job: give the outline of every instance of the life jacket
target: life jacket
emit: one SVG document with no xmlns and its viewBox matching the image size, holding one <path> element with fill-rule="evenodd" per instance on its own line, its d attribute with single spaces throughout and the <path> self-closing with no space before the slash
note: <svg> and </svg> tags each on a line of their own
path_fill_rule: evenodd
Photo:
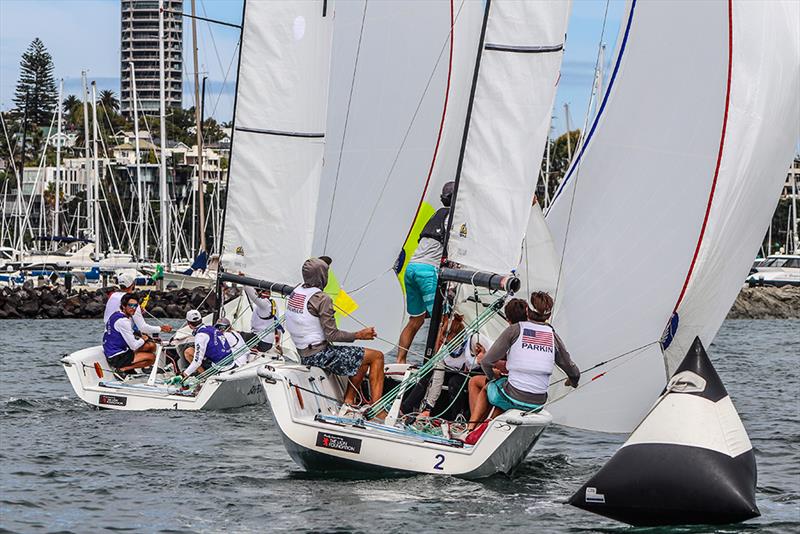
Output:
<svg viewBox="0 0 800 534">
<path fill-rule="evenodd" d="M 470 336 L 468 336 L 464 343 L 458 348 L 443 358 L 443 362 L 448 368 L 470 370 L 475 366 L 475 358 L 472 354 L 469 348 L 470 340 Z"/>
<path fill-rule="evenodd" d="M 277 321 L 276 313 L 277 309 L 274 299 L 262 299 L 259 297 L 260 300 L 268 300 L 272 311 L 265 317 L 259 314 L 259 308 L 254 304 L 252 309 L 251 324 L 251 331 L 254 333 L 259 333 L 272 327 Z M 275 329 L 272 333 L 263 338 L 264 342 L 275 344 L 275 331 L 278 331 L 280 325 L 277 325 Z"/>
<path fill-rule="evenodd" d="M 204 357 L 210 360 L 214 363 L 218 362 L 230 355 L 232 351 L 228 342 L 225 337 L 223 332 L 221 332 L 213 326 L 209 325 L 203 325 L 195 331 L 195 336 L 199 333 L 204 333 L 210 338 L 206 348 Z"/>
<path fill-rule="evenodd" d="M 438 209 L 425 225 L 418 239 L 427 238 L 433 239 L 443 244 L 446 231 L 447 218 L 449 213 L 449 207 L 443 207 Z"/>
<path fill-rule="evenodd" d="M 520 333 L 508 353 L 507 359 L 508 379 L 509 384 L 518 390 L 534 394 L 539 394 L 548 392 L 550 379 L 555 363 L 555 336 L 553 328 L 549 325 L 525 321 L 519 323 Z"/>
<path fill-rule="evenodd" d="M 120 320 L 131 320 L 119 310 L 111 315 L 106 324 L 102 342 L 104 354 L 107 358 L 124 352 L 129 349 L 128 345 L 123 336 L 115 328 L 116 322 Z"/>
<path fill-rule="evenodd" d="M 308 302 L 311 296 L 321 291 L 321 289 L 314 287 L 305 288 L 299 285 L 290 295 L 287 304 L 285 318 L 285 326 L 295 345 L 299 349 L 307 348 L 312 345 L 317 345 L 325 341 L 325 335 L 319 318 L 309 313 Z"/>
</svg>

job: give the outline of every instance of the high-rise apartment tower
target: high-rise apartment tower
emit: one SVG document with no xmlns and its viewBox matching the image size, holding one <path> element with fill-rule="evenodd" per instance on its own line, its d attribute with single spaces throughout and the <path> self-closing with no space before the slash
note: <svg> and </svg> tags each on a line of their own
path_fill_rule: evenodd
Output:
<svg viewBox="0 0 800 534">
<path fill-rule="evenodd" d="M 159 0 L 121 0 L 121 70 L 120 74 L 121 86 L 120 97 L 121 111 L 127 118 L 132 115 L 133 109 L 130 61 L 134 66 L 140 111 L 155 116 L 159 110 Z M 181 13 L 183 9 L 183 0 L 164 0 L 165 62 L 165 89 L 167 107 L 182 107 L 182 85 L 183 59 L 182 52 L 183 38 L 182 33 L 183 23 Z"/>
</svg>

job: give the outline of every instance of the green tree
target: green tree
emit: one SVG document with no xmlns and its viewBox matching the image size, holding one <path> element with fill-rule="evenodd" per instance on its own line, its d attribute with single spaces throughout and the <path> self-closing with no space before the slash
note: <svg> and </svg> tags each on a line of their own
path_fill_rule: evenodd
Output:
<svg viewBox="0 0 800 534">
<path fill-rule="evenodd" d="M 29 120 L 31 124 L 42 126 L 49 125 L 51 117 L 57 103 L 57 93 L 56 86 L 53 76 L 54 64 L 51 56 L 40 39 L 36 37 L 23 55 L 20 64 L 20 73 L 13 100 L 18 111 L 23 114 L 27 103 Z"/>
<path fill-rule="evenodd" d="M 118 112 L 120 108 L 120 103 L 115 94 L 112 90 L 102 90 L 99 95 L 100 101 L 105 108 L 109 113 Z"/>
<path fill-rule="evenodd" d="M 567 170 L 571 161 L 570 155 L 574 158 L 577 146 L 582 132 L 578 129 L 563 134 L 554 140 L 547 140 L 550 144 L 550 171 L 548 183 L 549 185 L 550 198 L 552 198 Z M 546 171 L 546 162 L 543 158 L 542 165 L 542 176 Z M 543 189 L 537 193 L 543 198 Z"/>
<path fill-rule="evenodd" d="M 62 101 L 63 111 L 66 115 L 71 115 L 75 109 L 82 106 L 81 100 L 77 98 L 77 96 L 70 94 Z"/>
</svg>

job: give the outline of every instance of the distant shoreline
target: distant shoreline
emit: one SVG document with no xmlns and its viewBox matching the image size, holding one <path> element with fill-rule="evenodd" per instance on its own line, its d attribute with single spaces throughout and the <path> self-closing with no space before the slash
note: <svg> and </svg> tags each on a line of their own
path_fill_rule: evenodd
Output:
<svg viewBox="0 0 800 534">
<path fill-rule="evenodd" d="M 102 318 L 107 292 L 113 288 L 74 291 L 68 295 L 62 286 L 45 286 L 40 288 L 8 287 L 0 288 L 0 319 L 49 319 Z M 727 319 L 800 319 L 800 287 L 743 287 L 727 315 Z M 139 293 L 151 295 L 148 311 L 158 318 L 182 318 L 187 310 L 200 304 L 201 311 L 210 312 L 216 303 L 215 294 L 208 295 L 208 289 L 198 288 L 193 290 L 184 289 L 168 291 L 143 291 Z M 225 296 L 226 302 L 237 295 L 239 291 L 228 289 Z"/>
</svg>

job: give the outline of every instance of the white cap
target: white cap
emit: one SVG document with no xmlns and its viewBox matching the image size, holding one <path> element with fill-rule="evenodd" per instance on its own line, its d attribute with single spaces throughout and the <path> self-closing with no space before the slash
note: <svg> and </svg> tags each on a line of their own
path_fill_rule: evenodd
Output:
<svg viewBox="0 0 800 534">
<path fill-rule="evenodd" d="M 197 323 L 202 321 L 202 316 L 200 312 L 195 309 L 191 309 L 186 314 L 186 321 L 189 323 Z"/>
<path fill-rule="evenodd" d="M 135 284 L 136 276 L 134 272 L 130 271 L 121 271 L 117 276 L 117 282 L 119 286 L 127 288 Z"/>
</svg>

